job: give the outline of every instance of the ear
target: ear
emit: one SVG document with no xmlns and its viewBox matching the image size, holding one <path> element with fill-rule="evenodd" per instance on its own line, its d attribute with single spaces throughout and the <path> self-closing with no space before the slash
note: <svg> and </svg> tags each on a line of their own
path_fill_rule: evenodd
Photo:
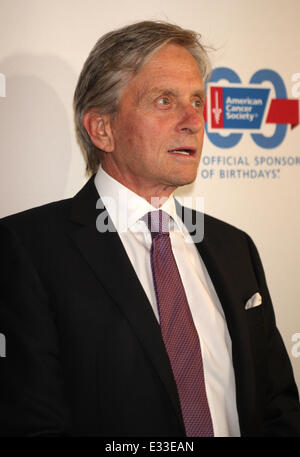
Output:
<svg viewBox="0 0 300 457">
<path fill-rule="evenodd" d="M 112 133 L 111 124 L 111 116 L 108 114 L 101 114 L 97 111 L 92 109 L 85 113 L 83 117 L 83 123 L 86 130 L 91 140 L 96 147 L 106 152 L 112 152 L 114 149 L 114 138 Z"/>
</svg>

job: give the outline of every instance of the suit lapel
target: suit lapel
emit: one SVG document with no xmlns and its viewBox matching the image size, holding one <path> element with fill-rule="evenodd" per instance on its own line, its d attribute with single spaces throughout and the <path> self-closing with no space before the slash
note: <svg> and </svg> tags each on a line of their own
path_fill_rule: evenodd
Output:
<svg viewBox="0 0 300 457">
<path fill-rule="evenodd" d="M 124 315 L 144 350 L 151 361 L 169 395 L 179 421 L 183 428 L 183 424 L 176 386 L 172 373 L 169 361 L 162 338 L 160 328 L 147 297 L 133 268 L 120 239 L 116 231 L 107 231 L 103 233 L 98 232 L 96 226 L 96 220 L 100 213 L 102 219 L 105 209 L 97 210 L 96 203 L 99 198 L 94 182 L 93 176 L 85 186 L 74 198 L 70 219 L 82 226 L 71 232 L 71 237 L 81 252 L 83 256 L 107 292 L 117 304 L 120 310 Z"/>
</svg>

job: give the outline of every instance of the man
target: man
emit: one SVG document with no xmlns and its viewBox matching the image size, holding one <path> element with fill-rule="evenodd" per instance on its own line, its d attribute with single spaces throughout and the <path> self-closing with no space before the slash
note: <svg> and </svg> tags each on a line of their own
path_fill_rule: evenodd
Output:
<svg viewBox="0 0 300 457">
<path fill-rule="evenodd" d="M 253 242 L 244 232 L 208 216 L 204 216 L 204 239 L 193 238 L 194 220 L 199 233 L 202 218 L 194 211 L 182 209 L 173 197 L 173 190 L 195 180 L 202 150 L 203 134 L 204 80 L 209 69 L 207 55 L 196 33 L 166 23 L 141 22 L 107 34 L 98 41 L 87 60 L 80 76 L 74 98 L 77 132 L 85 153 L 91 179 L 74 198 L 50 204 L 1 220 L 1 251 L 5 269 L 1 282 L 0 332 L 6 335 L 7 357 L 1 360 L 0 418 L 1 434 L 50 435 L 141 436 L 300 436 L 300 413 L 298 395 L 290 362 L 275 323 L 274 314 L 261 263 Z"/>
</svg>

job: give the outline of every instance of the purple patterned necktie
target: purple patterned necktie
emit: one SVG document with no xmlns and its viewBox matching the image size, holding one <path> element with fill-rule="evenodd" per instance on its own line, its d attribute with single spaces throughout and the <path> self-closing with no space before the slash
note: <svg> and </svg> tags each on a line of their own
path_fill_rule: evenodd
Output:
<svg viewBox="0 0 300 457">
<path fill-rule="evenodd" d="M 151 266 L 160 320 L 160 324 L 163 338 L 167 351 L 177 387 L 186 433 L 190 437 L 209 437 L 214 436 L 212 421 L 206 394 L 201 351 L 199 339 L 193 320 L 184 289 L 172 250 L 169 233 L 169 215 L 161 210 L 157 210 L 147 214 L 143 219 L 147 224 L 152 236 L 151 257 Z"/>
</svg>

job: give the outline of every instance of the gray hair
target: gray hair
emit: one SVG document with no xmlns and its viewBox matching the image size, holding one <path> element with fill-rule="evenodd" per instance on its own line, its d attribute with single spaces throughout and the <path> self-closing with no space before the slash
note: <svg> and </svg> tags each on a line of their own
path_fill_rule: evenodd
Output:
<svg viewBox="0 0 300 457">
<path fill-rule="evenodd" d="M 163 21 L 142 21 L 105 34 L 98 40 L 87 59 L 80 74 L 74 96 L 74 102 L 76 133 L 84 154 L 86 162 L 86 170 L 89 175 L 96 172 L 101 161 L 103 151 L 96 147 L 92 142 L 83 124 L 83 115 L 92 108 L 96 108 L 100 114 L 109 114 L 114 117 L 117 113 L 121 94 L 123 89 L 134 75 L 139 71 L 154 52 L 164 45 L 171 42 L 182 46 L 193 56 L 198 65 L 201 74 L 204 80 L 209 76 L 211 68 L 206 48 L 200 42 L 201 36 L 197 33 Z"/>
</svg>

